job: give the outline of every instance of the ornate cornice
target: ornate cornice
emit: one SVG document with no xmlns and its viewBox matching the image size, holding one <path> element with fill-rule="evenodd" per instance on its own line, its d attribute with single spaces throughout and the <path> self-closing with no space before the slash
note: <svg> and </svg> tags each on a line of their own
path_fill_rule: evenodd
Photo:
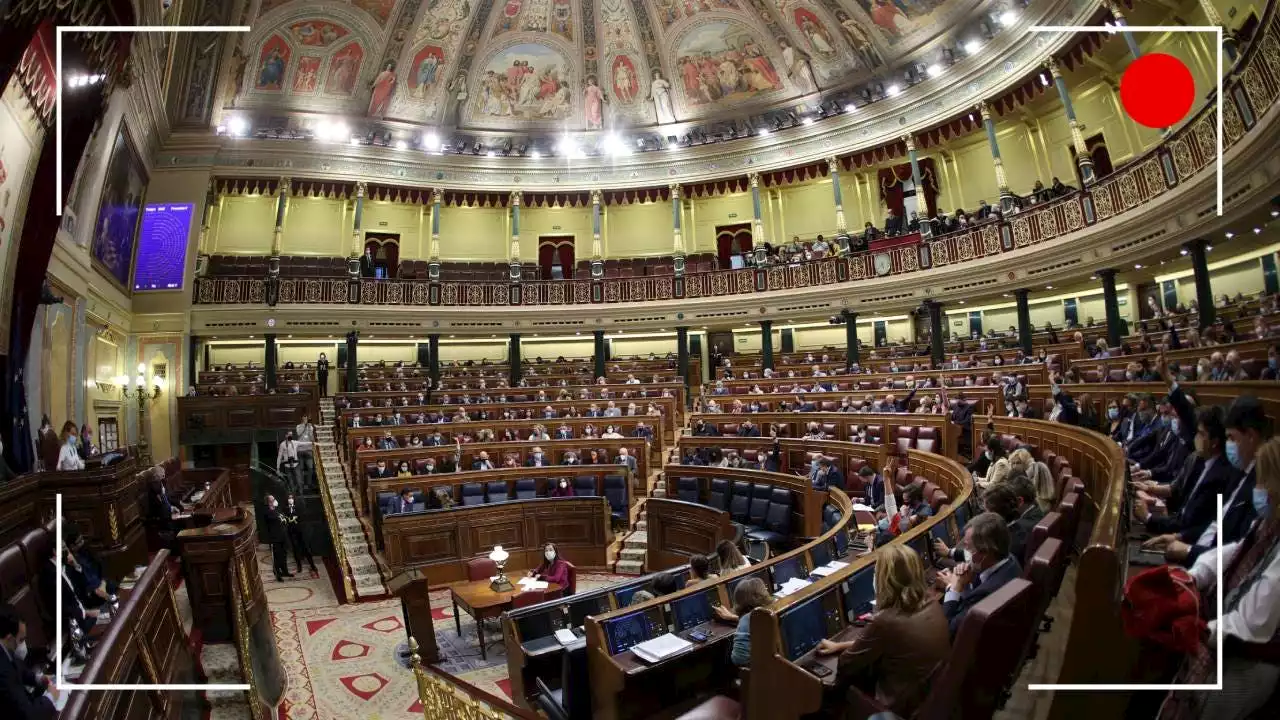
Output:
<svg viewBox="0 0 1280 720">
<path fill-rule="evenodd" d="M 335 179 L 361 179 L 405 185 L 438 185 L 464 190 L 533 185 L 564 190 L 616 189 L 665 185 L 676 179 L 689 183 L 822 161 L 827 157 L 868 149 L 896 140 L 900 135 L 929 129 L 941 121 L 964 113 L 983 99 L 999 96 L 1044 64 L 1045 59 L 1071 42 L 1072 35 L 1031 34 L 1014 29 L 988 44 L 979 55 L 958 62 L 942 76 L 925 81 L 893 98 L 882 100 L 842 116 L 748 140 L 621 157 L 578 157 L 569 166 L 564 159 L 496 158 L 438 155 L 384 148 L 344 146 L 339 147 L 311 141 L 220 138 L 220 145 L 210 158 L 209 152 L 167 146 L 160 154 L 158 167 L 211 166 L 215 173 L 243 176 L 261 173 L 278 174 L 287 168 L 294 176 L 317 175 Z M 1019 27 L 1037 24 L 1084 24 L 1099 6 L 1096 0 L 1058 0 L 1033 17 L 1025 10 Z"/>
</svg>

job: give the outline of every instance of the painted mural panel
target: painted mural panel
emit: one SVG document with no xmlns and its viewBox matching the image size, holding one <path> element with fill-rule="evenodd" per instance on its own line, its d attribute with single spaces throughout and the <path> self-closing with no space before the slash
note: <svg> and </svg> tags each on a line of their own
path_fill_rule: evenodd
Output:
<svg viewBox="0 0 1280 720">
<path fill-rule="evenodd" d="M 676 67 L 680 80 L 678 84 L 688 105 L 695 106 L 741 102 L 783 88 L 782 78 L 751 29 L 742 24 L 730 21 L 712 21 L 695 27 L 680 38 L 677 48 Z"/>
<path fill-rule="evenodd" d="M 145 168 L 123 121 L 118 128 L 108 161 L 91 247 L 91 254 L 95 267 L 119 285 L 121 290 L 127 293 L 133 256 L 135 238 L 146 181 Z"/>
<path fill-rule="evenodd" d="M 256 74 L 255 89 L 262 91 L 279 91 L 283 88 L 286 71 L 291 54 L 291 50 L 287 42 L 279 35 L 273 35 L 263 46 L 259 56 L 258 69 Z"/>
<path fill-rule="evenodd" d="M 322 58 L 314 56 L 301 56 L 299 60 L 292 86 L 292 93 L 297 94 L 313 94 L 317 90 Z"/>
<path fill-rule="evenodd" d="M 678 21 L 702 13 L 718 10 L 740 10 L 741 6 L 738 0 L 654 0 L 655 10 L 661 24 L 665 27 L 669 27 Z"/>
<path fill-rule="evenodd" d="M 385 25 L 390 18 L 395 6 L 397 0 L 351 0 L 352 5 L 365 11 L 374 17 L 381 25 Z"/>
<path fill-rule="evenodd" d="M 345 28 L 325 20 L 311 19 L 290 24 L 289 33 L 295 42 L 308 47 L 323 48 L 330 46 L 349 34 Z"/>
<path fill-rule="evenodd" d="M 324 91 L 329 94 L 350 96 L 354 92 L 364 54 L 363 49 L 359 43 L 353 42 L 345 46 L 334 54 L 330 60 Z"/>
<path fill-rule="evenodd" d="M 493 56 L 484 67 L 473 94 L 472 116 L 480 121 L 507 118 L 525 120 L 552 120 L 567 118 L 573 111 L 572 67 L 568 60 L 557 51 L 547 46 L 533 43 L 521 43 L 508 48 Z"/>
<path fill-rule="evenodd" d="M 414 56 L 411 64 L 409 78 L 409 92 L 411 96 L 418 98 L 425 98 L 429 91 L 434 88 L 441 77 L 440 68 L 444 63 L 444 51 L 439 45 L 427 45 L 417 52 Z"/>
</svg>

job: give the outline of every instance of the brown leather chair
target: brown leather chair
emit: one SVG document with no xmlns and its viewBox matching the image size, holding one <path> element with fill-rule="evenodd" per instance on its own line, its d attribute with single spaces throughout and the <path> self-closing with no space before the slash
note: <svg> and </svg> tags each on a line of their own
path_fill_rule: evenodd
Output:
<svg viewBox="0 0 1280 720">
<path fill-rule="evenodd" d="M 512 598 L 512 610 L 517 609 L 540 603 L 547 599 L 545 590 L 524 590 Z"/>
<path fill-rule="evenodd" d="M 1076 492 L 1071 492 L 1063 497 L 1056 511 L 1065 518 L 1064 528 L 1061 536 L 1069 552 L 1074 552 L 1076 538 L 1078 531 L 1083 494 Z"/>
<path fill-rule="evenodd" d="M 494 561 L 486 557 L 470 559 L 466 565 L 468 580 L 472 581 L 485 580 L 497 575 L 497 566 Z"/>
<path fill-rule="evenodd" d="M 1062 538 L 1065 531 L 1065 520 L 1062 515 L 1055 511 L 1046 514 L 1032 530 L 1031 535 L 1027 543 L 1025 557 L 1019 560 L 1025 568 L 1034 556 L 1041 544 L 1050 538 Z"/>
<path fill-rule="evenodd" d="M 1019 578 L 1013 580 L 974 606 L 967 612 L 952 644 L 952 651 L 946 663 L 935 672 L 930 683 L 930 691 L 914 717 L 921 720 L 945 720 L 951 718 L 985 718 L 993 715 L 1004 689 L 1013 678 L 1023 640 L 1031 630 L 1034 597 L 1031 581 Z M 845 717 L 867 718 L 888 711 L 873 698 L 854 688 L 848 692 L 849 704 Z"/>
<path fill-rule="evenodd" d="M 20 543 L 12 543 L 0 552 L 0 601 L 13 607 L 20 618 L 26 623 L 28 630 L 28 644 L 33 647 L 49 647 L 50 639 L 46 632 L 46 620 L 42 613 L 42 601 L 38 593 L 38 575 L 30 574 L 27 561 Z"/>
</svg>

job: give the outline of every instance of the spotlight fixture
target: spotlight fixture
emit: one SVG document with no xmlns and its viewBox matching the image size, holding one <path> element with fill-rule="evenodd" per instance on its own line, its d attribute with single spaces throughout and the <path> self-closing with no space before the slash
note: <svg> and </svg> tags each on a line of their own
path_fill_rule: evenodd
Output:
<svg viewBox="0 0 1280 720">
<path fill-rule="evenodd" d="M 488 150 L 485 154 L 487 158 L 492 158 L 496 156 L 496 154 L 494 150 Z"/>
<path fill-rule="evenodd" d="M 808 126 L 813 124 L 815 120 L 812 116 L 806 116 L 801 121 L 803 125 Z"/>
<path fill-rule="evenodd" d="M 542 153 L 536 149 L 529 152 L 529 156 L 533 159 L 539 159 L 542 157 Z"/>
<path fill-rule="evenodd" d="M 1006 10 L 999 15 L 998 20 L 1001 25 L 1007 27 L 1016 22 L 1018 15 L 1014 10 Z"/>
<path fill-rule="evenodd" d="M 234 136 L 240 137 L 245 135 L 248 129 L 248 123 L 242 116 L 233 116 L 227 120 L 227 128 L 229 133 Z"/>
<path fill-rule="evenodd" d="M 854 103 L 850 102 L 843 107 L 845 113 L 851 113 L 855 112 L 858 108 Z"/>
<path fill-rule="evenodd" d="M 407 149 L 408 145 L 406 141 L 402 140 L 396 140 L 395 145 L 396 149 L 403 150 Z"/>
<path fill-rule="evenodd" d="M 1134 269 L 1139 270 L 1143 269 L 1143 265 L 1141 264 L 1135 264 L 1134 267 Z"/>
<path fill-rule="evenodd" d="M 429 151 L 437 149 L 440 145 L 440 140 L 438 135 L 433 132 L 429 132 L 424 134 L 422 142 L 424 149 Z"/>
<path fill-rule="evenodd" d="M 769 135 L 771 131 L 767 128 L 763 127 L 756 132 L 760 137 L 764 137 Z"/>
<path fill-rule="evenodd" d="M 1233 232 L 1229 231 L 1228 230 L 1225 234 L 1226 239 L 1232 239 L 1235 235 Z"/>
<path fill-rule="evenodd" d="M 935 63 L 928 66 L 926 70 L 927 75 L 932 78 L 938 76 L 943 73 L 943 68 L 938 64 Z"/>
<path fill-rule="evenodd" d="M 1185 247 L 1180 250 L 1180 256 L 1184 256 L 1188 255 L 1188 251 Z"/>
<path fill-rule="evenodd" d="M 971 39 L 964 44 L 963 49 L 967 55 L 975 55 L 981 48 L 981 43 L 976 39 Z"/>
<path fill-rule="evenodd" d="M 885 92 L 888 97 L 894 97 L 900 94 L 901 90 L 900 86 L 896 84 L 892 84 L 887 88 Z"/>
</svg>

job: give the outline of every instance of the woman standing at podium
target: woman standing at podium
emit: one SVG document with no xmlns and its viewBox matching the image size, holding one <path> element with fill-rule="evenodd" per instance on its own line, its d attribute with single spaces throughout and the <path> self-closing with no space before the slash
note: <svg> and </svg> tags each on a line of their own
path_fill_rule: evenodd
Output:
<svg viewBox="0 0 1280 720">
<path fill-rule="evenodd" d="M 568 563 L 559 557 L 554 544 L 548 542 L 544 547 L 544 559 L 537 569 L 530 572 L 530 576 L 534 577 L 538 580 L 554 583 L 563 588 L 568 588 L 569 574 Z"/>
</svg>

